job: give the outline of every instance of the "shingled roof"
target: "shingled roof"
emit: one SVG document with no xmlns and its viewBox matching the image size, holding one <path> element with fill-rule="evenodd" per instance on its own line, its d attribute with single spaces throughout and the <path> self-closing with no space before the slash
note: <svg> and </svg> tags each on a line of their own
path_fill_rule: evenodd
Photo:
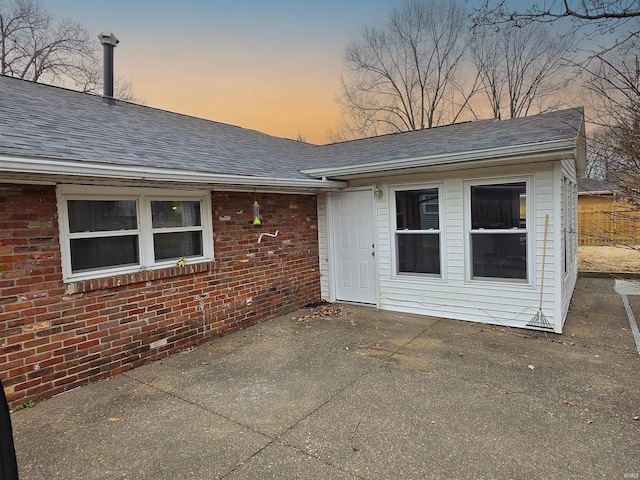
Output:
<svg viewBox="0 0 640 480">
<path fill-rule="evenodd" d="M 0 76 L 0 153 L 56 159 L 91 161 L 130 166 L 143 166 L 231 174 L 291 178 L 310 178 L 300 172 L 296 159 L 302 158 L 304 150 L 313 149 L 312 145 L 275 137 L 252 130 L 119 101 L 114 105 L 105 104 L 101 97 L 12 78 Z"/>
<path fill-rule="evenodd" d="M 279 138 L 252 130 L 120 101 L 113 105 L 104 104 L 101 97 L 8 77 L 0 76 L 0 156 L 7 158 L 31 158 L 118 166 L 176 170 L 257 178 L 276 178 L 294 181 L 314 181 L 314 170 L 374 163 L 382 164 L 408 158 L 434 158 L 462 152 L 480 151 L 525 145 L 535 145 L 558 141 L 567 141 L 576 143 L 583 119 L 583 109 L 572 109 L 511 120 L 485 120 L 320 146 Z"/>
<path fill-rule="evenodd" d="M 578 137 L 584 113 L 582 108 L 577 108 L 507 120 L 499 120 L 493 119 L 468 122 L 403 133 L 386 135 L 324 146 L 316 151 L 304 153 L 313 153 L 316 166 L 333 167 L 380 162 L 419 157 L 435 157 L 458 153 L 565 140 L 575 141 Z"/>
<path fill-rule="evenodd" d="M 578 180 L 578 190 L 579 194 L 611 194 L 618 189 L 615 184 L 604 180 L 588 178 L 582 178 Z"/>
</svg>

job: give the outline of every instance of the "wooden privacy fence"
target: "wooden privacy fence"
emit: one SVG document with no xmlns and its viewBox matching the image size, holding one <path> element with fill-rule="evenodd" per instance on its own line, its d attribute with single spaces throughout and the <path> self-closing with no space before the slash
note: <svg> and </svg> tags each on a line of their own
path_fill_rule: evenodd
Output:
<svg viewBox="0 0 640 480">
<path fill-rule="evenodd" d="M 578 204 L 578 245 L 607 245 L 611 244 L 636 245 L 640 244 L 640 210 L 638 206 L 627 203 L 614 201 L 613 196 L 580 196 Z"/>
</svg>

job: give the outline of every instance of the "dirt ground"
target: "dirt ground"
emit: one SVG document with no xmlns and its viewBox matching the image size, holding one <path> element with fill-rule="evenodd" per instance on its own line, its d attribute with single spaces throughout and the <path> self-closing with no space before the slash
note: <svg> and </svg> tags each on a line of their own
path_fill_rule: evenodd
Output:
<svg viewBox="0 0 640 480">
<path fill-rule="evenodd" d="M 640 246 L 634 249 L 624 247 L 602 246 L 580 246 L 578 249 L 578 268 L 582 271 L 632 272 L 640 272 Z"/>
</svg>

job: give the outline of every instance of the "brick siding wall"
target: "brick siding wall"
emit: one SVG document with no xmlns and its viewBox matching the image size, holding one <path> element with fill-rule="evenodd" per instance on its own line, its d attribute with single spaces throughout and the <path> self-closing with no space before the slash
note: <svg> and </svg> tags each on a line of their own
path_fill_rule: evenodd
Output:
<svg viewBox="0 0 640 480">
<path fill-rule="evenodd" d="M 311 195 L 258 194 L 263 218 L 263 227 L 252 226 L 251 206 L 255 196 L 247 193 L 213 192 L 212 197 L 215 261 L 66 284 L 62 280 L 55 188 L 50 186 L 0 184 L 0 374 L 9 403 L 14 406 L 30 400 L 38 400 L 121 372 L 252 324 L 289 312 L 320 298 L 318 258 L 316 198 Z M 259 233 L 273 233 L 281 231 L 277 237 L 264 236 L 262 243 L 257 243 Z"/>
</svg>

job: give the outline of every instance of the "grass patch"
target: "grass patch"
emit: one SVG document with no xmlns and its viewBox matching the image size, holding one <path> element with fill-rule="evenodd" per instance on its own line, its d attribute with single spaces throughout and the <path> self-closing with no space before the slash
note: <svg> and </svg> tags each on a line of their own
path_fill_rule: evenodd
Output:
<svg viewBox="0 0 640 480">
<path fill-rule="evenodd" d="M 579 270 L 586 271 L 618 272 L 640 272 L 640 249 L 636 250 L 624 247 L 606 246 L 578 246 L 578 266 Z"/>
<path fill-rule="evenodd" d="M 34 401 L 30 401 L 23 404 L 19 405 L 18 405 L 10 409 L 10 413 L 16 412 L 27 408 L 32 408 L 36 406 L 36 404 Z"/>
</svg>

